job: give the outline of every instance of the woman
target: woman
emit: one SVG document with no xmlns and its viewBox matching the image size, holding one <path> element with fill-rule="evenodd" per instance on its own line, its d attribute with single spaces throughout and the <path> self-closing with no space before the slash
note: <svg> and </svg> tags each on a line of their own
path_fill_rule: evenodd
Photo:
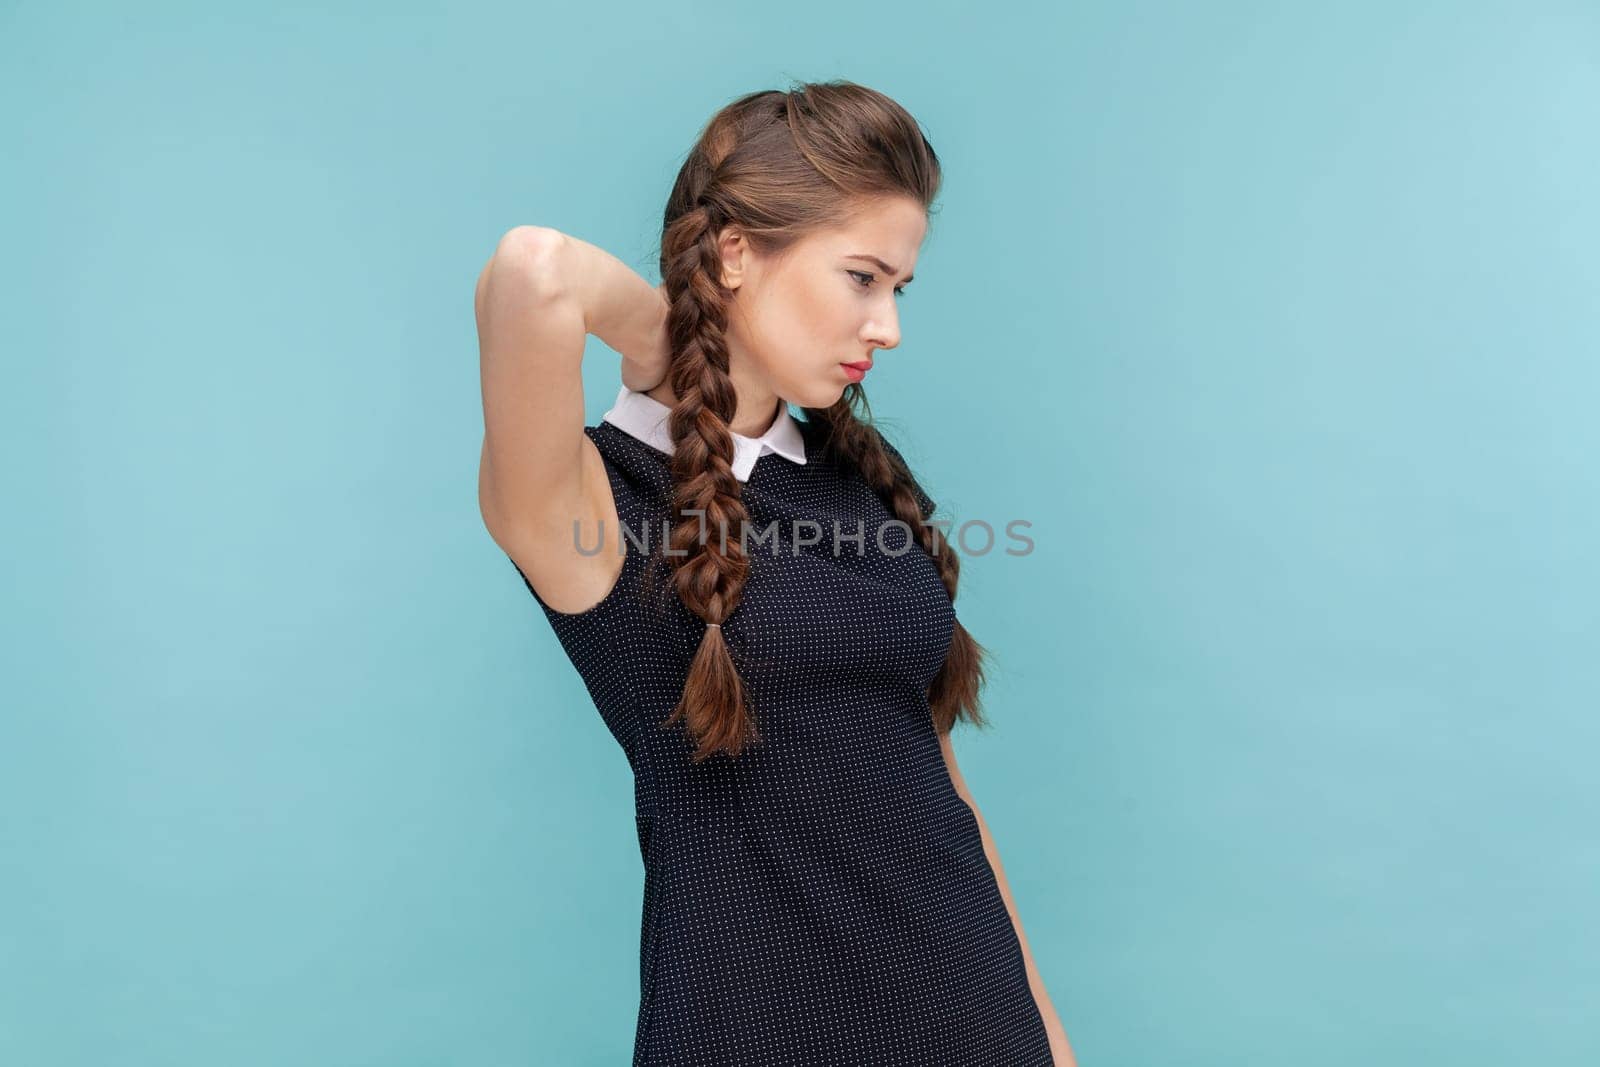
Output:
<svg viewBox="0 0 1600 1067">
<path fill-rule="evenodd" d="M 645 867 L 635 1064 L 1072 1065 L 1075 1061 L 1026 944 L 992 841 L 956 765 L 949 732 L 959 718 L 980 724 L 981 649 L 954 617 L 958 558 L 929 520 L 935 508 L 892 445 L 862 417 L 864 369 L 900 340 L 896 300 L 911 277 L 940 181 L 939 161 L 913 118 L 886 96 L 846 81 L 748 94 L 713 116 L 681 169 L 666 209 L 658 289 L 596 246 L 543 227 L 517 227 L 503 238 L 477 284 L 486 432 L 479 482 L 483 520 L 545 613 L 634 771 L 638 836 Z M 622 392 L 598 426 L 585 426 L 580 363 L 589 332 L 622 354 Z"/>
</svg>

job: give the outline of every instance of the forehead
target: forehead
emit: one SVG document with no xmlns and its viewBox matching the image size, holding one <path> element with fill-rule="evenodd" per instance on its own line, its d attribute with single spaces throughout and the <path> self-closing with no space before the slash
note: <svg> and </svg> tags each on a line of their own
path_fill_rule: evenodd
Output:
<svg viewBox="0 0 1600 1067">
<path fill-rule="evenodd" d="M 840 225 L 817 232 L 807 242 L 814 254 L 831 257 L 839 257 L 860 254 L 874 255 L 893 265 L 903 274 L 914 270 L 916 257 L 927 231 L 927 216 L 922 207 L 908 197 L 868 201 L 848 220 Z"/>
</svg>

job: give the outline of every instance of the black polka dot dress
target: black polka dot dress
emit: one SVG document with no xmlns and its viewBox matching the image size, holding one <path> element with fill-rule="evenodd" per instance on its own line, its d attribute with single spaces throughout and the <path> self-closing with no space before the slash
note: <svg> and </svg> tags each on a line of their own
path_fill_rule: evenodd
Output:
<svg viewBox="0 0 1600 1067">
<path fill-rule="evenodd" d="M 678 601 L 659 556 L 670 505 L 669 438 L 663 437 L 666 405 L 624 388 L 617 408 L 585 431 L 604 458 L 625 536 L 606 530 L 605 552 L 628 546 L 620 580 L 598 604 L 578 614 L 555 611 L 528 584 L 634 772 L 637 834 L 645 866 L 634 1065 L 825 1065 L 1029 1067 L 1052 1064 L 1046 1031 L 1028 983 L 1020 945 L 983 846 L 977 819 L 953 788 L 925 694 L 947 651 L 956 614 L 931 559 L 892 518 L 868 486 L 824 459 L 814 429 L 785 410 L 761 440 L 736 435 L 744 501 L 750 514 L 750 574 L 739 606 L 722 625 L 763 738 L 735 758 L 719 753 L 696 765 L 681 722 L 662 727 L 677 702 L 705 625 Z M 647 547 L 661 566 L 647 583 Z"/>
</svg>

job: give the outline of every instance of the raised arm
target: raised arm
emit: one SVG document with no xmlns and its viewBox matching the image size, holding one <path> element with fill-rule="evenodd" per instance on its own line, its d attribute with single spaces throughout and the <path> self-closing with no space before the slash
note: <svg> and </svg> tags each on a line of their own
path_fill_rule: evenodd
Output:
<svg viewBox="0 0 1600 1067">
<path fill-rule="evenodd" d="M 522 226 L 505 233 L 480 274 L 475 293 L 485 431 L 479 482 L 480 509 L 486 525 L 499 544 L 524 535 L 558 511 L 569 511 L 579 497 L 583 479 L 584 402 L 581 369 L 586 333 L 582 308 L 571 291 L 564 235 L 546 228 Z"/>
<path fill-rule="evenodd" d="M 546 227 L 519 226 L 504 234 L 479 276 L 474 297 L 485 427 L 479 474 L 479 509 L 490 533 L 551 605 L 563 611 L 578 611 L 601 598 L 620 570 L 615 505 L 602 459 L 583 431 L 585 414 L 581 365 L 587 335 L 592 332 L 624 356 L 624 379 L 640 383 L 665 370 L 665 299 L 659 290 L 601 248 Z M 583 526 L 586 545 L 593 545 L 595 524 L 603 520 L 608 551 L 584 558 L 572 538 L 574 521 Z"/>
</svg>

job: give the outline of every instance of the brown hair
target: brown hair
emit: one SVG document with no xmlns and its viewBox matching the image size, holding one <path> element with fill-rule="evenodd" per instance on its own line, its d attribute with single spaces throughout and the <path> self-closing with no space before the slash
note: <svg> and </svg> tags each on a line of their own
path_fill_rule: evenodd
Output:
<svg viewBox="0 0 1600 1067">
<path fill-rule="evenodd" d="M 683 605 L 708 624 L 692 661 L 683 693 L 667 725 L 682 719 L 697 743 L 696 762 L 720 751 L 737 757 L 746 742 L 760 740 L 754 713 L 720 625 L 737 607 L 750 569 L 739 535 L 748 517 L 732 467 L 734 446 L 729 424 L 737 408 L 725 336 L 731 292 L 723 286 L 719 235 L 729 224 L 737 227 L 760 253 L 777 257 L 812 230 L 845 224 L 863 204 L 882 197 L 909 197 L 930 212 L 942 181 L 939 161 L 914 118 L 891 98 L 844 80 L 750 93 L 727 105 L 709 120 L 678 174 L 665 211 L 660 266 L 669 303 L 670 378 L 676 401 L 669 416 L 675 520 L 668 544 L 676 551 L 672 582 Z M 858 474 L 936 563 L 949 597 L 955 598 L 960 561 L 949 544 L 924 522 L 926 498 L 899 452 L 876 430 L 860 383 L 850 383 L 832 407 L 803 409 L 809 423 L 819 425 L 826 455 Z M 983 724 L 979 700 L 984 650 L 957 621 L 944 664 L 927 692 L 936 729 L 946 733 L 960 717 Z"/>
</svg>

